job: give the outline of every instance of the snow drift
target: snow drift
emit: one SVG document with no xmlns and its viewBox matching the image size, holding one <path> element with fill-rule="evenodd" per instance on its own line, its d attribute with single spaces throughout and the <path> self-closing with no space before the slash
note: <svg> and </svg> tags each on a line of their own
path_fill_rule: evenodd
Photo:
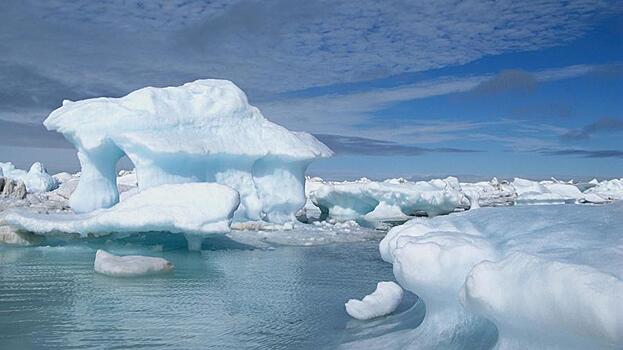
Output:
<svg viewBox="0 0 623 350">
<path fill-rule="evenodd" d="M 101 208 L 108 208 L 118 202 L 119 196 L 116 184 L 115 165 L 124 154 L 135 164 L 139 190 L 163 184 L 197 182 L 215 182 L 231 186 L 240 193 L 241 201 L 236 218 L 280 222 L 292 220 L 296 211 L 304 205 L 304 171 L 314 158 L 331 156 L 332 152 L 323 144 L 307 133 L 292 132 L 265 119 L 259 110 L 248 103 L 246 95 L 233 83 L 223 80 L 198 80 L 178 87 L 155 88 L 151 87 L 140 89 L 120 98 L 95 98 L 75 102 L 64 101 L 62 106 L 51 113 L 44 123 L 47 129 L 61 132 L 77 148 L 82 170 L 80 182 L 70 200 L 71 207 L 77 212 L 88 212 Z"/>
<path fill-rule="evenodd" d="M 103 250 L 97 250 L 94 265 L 94 271 L 101 274 L 114 277 L 132 277 L 150 275 L 160 273 L 170 272 L 173 268 L 173 264 L 167 260 L 162 258 L 133 255 L 127 256 L 117 256 L 109 253 Z"/>
</svg>

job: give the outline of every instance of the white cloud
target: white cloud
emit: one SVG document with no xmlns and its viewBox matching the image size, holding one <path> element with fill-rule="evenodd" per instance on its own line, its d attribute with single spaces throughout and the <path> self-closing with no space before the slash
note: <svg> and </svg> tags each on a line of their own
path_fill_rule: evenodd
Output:
<svg viewBox="0 0 623 350">
<path fill-rule="evenodd" d="M 39 70 L 45 76 L 79 88 L 85 94 L 107 92 L 120 94 L 146 84 L 170 84 L 201 77 L 219 77 L 233 80 L 256 95 L 281 92 L 338 83 L 361 81 L 467 63 L 482 57 L 501 53 L 534 50 L 564 44 L 583 35 L 593 24 L 596 18 L 620 10 L 610 2 L 595 0 L 526 2 L 510 1 L 374 1 L 338 2 L 325 0 L 209 1 L 169 0 L 165 1 L 39 1 L 5 1 L 0 4 L 0 36 L 0 71 L 6 63 Z"/>
</svg>

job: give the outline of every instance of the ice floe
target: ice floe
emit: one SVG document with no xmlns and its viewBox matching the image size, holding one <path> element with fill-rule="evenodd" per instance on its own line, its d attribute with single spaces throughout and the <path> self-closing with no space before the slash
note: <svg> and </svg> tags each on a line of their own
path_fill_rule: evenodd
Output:
<svg viewBox="0 0 623 350">
<path fill-rule="evenodd" d="M 101 274 L 113 277 L 133 277 L 149 275 L 160 273 L 170 272 L 173 268 L 173 264 L 167 260 L 162 258 L 136 255 L 120 256 L 114 255 L 103 250 L 97 250 L 94 263 L 94 271 Z"/>
<path fill-rule="evenodd" d="M 374 292 L 366 296 L 361 300 L 351 299 L 345 304 L 346 312 L 352 317 L 361 320 L 366 320 L 387 315 L 393 312 L 397 308 L 401 301 L 403 296 L 403 291 L 401 287 L 394 282 L 388 281 L 390 282 L 379 282 Z"/>
</svg>

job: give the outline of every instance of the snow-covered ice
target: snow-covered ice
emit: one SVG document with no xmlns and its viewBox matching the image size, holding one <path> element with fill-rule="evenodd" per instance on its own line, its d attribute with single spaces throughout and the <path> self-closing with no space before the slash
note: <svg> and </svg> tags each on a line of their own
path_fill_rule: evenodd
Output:
<svg viewBox="0 0 623 350">
<path fill-rule="evenodd" d="M 55 189 L 57 186 L 57 181 L 55 178 L 48 174 L 44 166 L 39 162 L 34 162 L 28 172 L 20 169 L 16 169 L 14 165 L 10 162 L 4 163 L 0 162 L 0 168 L 3 175 L 0 175 L 13 180 L 17 180 L 23 182 L 28 193 L 35 193 L 46 192 Z"/>
<path fill-rule="evenodd" d="M 51 113 L 44 123 L 47 128 L 62 133 L 77 148 L 82 170 L 80 181 L 70 200 L 71 207 L 77 212 L 89 212 L 97 209 L 110 207 L 118 202 L 119 194 L 116 182 L 115 165 L 125 154 L 135 165 L 138 185 L 141 190 L 163 184 L 197 182 L 215 182 L 231 186 L 240 193 L 241 202 L 235 218 L 254 220 L 264 219 L 275 222 L 294 220 L 294 214 L 305 204 L 304 185 L 304 173 L 309 163 L 315 158 L 331 156 L 332 151 L 308 133 L 292 132 L 267 120 L 256 107 L 249 105 L 245 93 L 231 82 L 223 80 L 198 80 L 178 87 L 157 88 L 149 87 L 140 89 L 120 98 L 96 98 L 74 102 L 65 100 L 62 106 Z"/>
<path fill-rule="evenodd" d="M 598 206 L 534 206 L 495 208 L 487 208 L 430 219 L 417 218 L 390 230 L 380 244 L 382 259 L 392 263 L 395 277 L 402 287 L 419 295 L 426 305 L 427 314 L 423 324 L 402 337 L 412 344 L 440 336 L 446 332 L 460 332 L 488 320 L 494 322 L 499 332 L 498 347 L 508 349 L 539 348 L 615 348 L 623 346 L 623 304 L 619 301 L 623 292 L 623 236 L 619 233 L 623 223 L 623 202 Z"/>
<path fill-rule="evenodd" d="M 621 179 L 617 179 L 605 180 L 600 182 L 594 181 L 594 187 L 590 188 L 585 192 L 586 194 L 597 195 L 603 198 L 611 200 L 623 200 L 623 178 Z"/>
<path fill-rule="evenodd" d="M 227 234 L 228 237 L 240 243 L 262 248 L 270 247 L 275 245 L 296 246 L 311 246 L 335 243 L 349 243 L 382 238 L 383 232 L 375 229 L 361 226 L 353 220 L 341 221 L 327 220 L 329 221 L 315 221 L 310 224 L 305 224 L 297 222 L 291 222 L 283 224 L 276 224 L 261 222 L 236 222 L 232 223 L 232 231 Z"/>
<path fill-rule="evenodd" d="M 103 250 L 97 250 L 94 263 L 94 271 L 101 274 L 114 277 L 132 277 L 150 275 L 160 273 L 170 272 L 173 268 L 173 264 L 167 260 L 162 258 L 135 255 L 121 256 L 114 255 Z"/>
<path fill-rule="evenodd" d="M 584 193 L 577 186 L 572 183 L 561 182 L 554 179 L 551 181 L 542 181 L 538 182 L 519 178 L 515 178 L 512 184 L 517 194 L 516 204 L 525 204 L 529 205 L 542 204 L 588 203 L 601 204 L 607 202 L 609 198 L 592 192 Z"/>
<path fill-rule="evenodd" d="M 393 312 L 397 308 L 401 301 L 403 296 L 403 291 L 401 287 L 394 282 L 388 281 L 390 282 L 379 282 L 374 292 L 366 296 L 361 300 L 351 299 L 345 304 L 346 312 L 352 317 L 361 320 L 366 320 L 387 315 Z"/>
<path fill-rule="evenodd" d="M 516 198 L 516 193 L 514 187 L 506 181 L 500 181 L 496 178 L 494 178 L 490 181 L 486 181 L 473 183 L 460 183 L 461 191 L 470 199 L 470 209 L 474 209 L 487 206 L 495 206 L 512 205 Z"/>
<path fill-rule="evenodd" d="M 432 216 L 449 213 L 461 208 L 469 208 L 469 201 L 460 191 L 460 187 L 455 178 L 439 179 L 429 181 L 412 182 L 404 180 L 392 179 L 381 182 L 373 181 L 363 178 L 362 180 L 338 182 L 312 180 L 307 183 L 315 182 L 313 190 L 309 191 L 309 196 L 313 204 L 320 209 L 322 217 L 330 217 L 342 219 L 349 219 L 366 217 L 372 219 L 403 219 L 409 216 L 420 215 Z"/>
<path fill-rule="evenodd" d="M 623 280 L 612 275 L 586 265 L 560 262 L 516 252 L 498 262 L 486 261 L 478 263 L 468 274 L 460 294 L 462 302 L 470 311 L 494 321 L 499 333 L 498 348 L 528 348 L 557 347 L 593 349 L 603 347 L 619 347 L 623 345 L 623 304 L 621 298 L 623 291 Z"/>
<path fill-rule="evenodd" d="M 228 232 L 233 213 L 239 205 L 239 197 L 236 191 L 227 186 L 210 183 L 187 183 L 179 184 L 163 185 L 147 189 L 108 209 L 103 209 L 84 214 L 40 214 L 25 210 L 8 210 L 0 215 L 0 223 L 19 229 L 40 234 L 61 233 L 76 233 L 83 237 L 90 235 L 96 236 L 116 232 L 134 232 L 165 231 L 201 235 Z"/>
</svg>

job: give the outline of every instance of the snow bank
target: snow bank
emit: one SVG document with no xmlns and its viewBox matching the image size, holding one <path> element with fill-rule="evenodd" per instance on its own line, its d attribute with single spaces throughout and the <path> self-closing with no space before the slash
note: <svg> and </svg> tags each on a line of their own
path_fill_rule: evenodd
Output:
<svg viewBox="0 0 623 350">
<path fill-rule="evenodd" d="M 29 171 L 28 172 L 16 168 L 11 162 L 5 163 L 0 162 L 0 168 L 4 177 L 23 182 L 25 185 L 28 193 L 35 193 L 46 192 L 55 189 L 57 186 L 57 182 L 55 178 L 49 175 L 42 164 L 38 162 L 33 163 Z"/>
<path fill-rule="evenodd" d="M 391 313 L 397 308 L 401 301 L 403 296 L 403 290 L 397 283 L 389 281 L 391 282 L 379 282 L 374 292 L 366 296 L 361 300 L 351 299 L 345 304 L 346 312 L 352 317 L 361 320 L 366 320 L 387 315 Z"/>
<path fill-rule="evenodd" d="M 173 268 L 172 263 L 162 258 L 142 256 L 135 255 L 127 256 L 117 256 L 109 253 L 103 250 L 97 250 L 94 265 L 95 272 L 109 276 L 116 277 L 132 277 L 156 274 L 159 273 L 170 272 Z"/>
<path fill-rule="evenodd" d="M 76 233 L 83 237 L 90 235 L 96 236 L 116 232 L 133 232 L 166 231 L 177 233 L 204 234 L 228 232 L 233 213 L 239 204 L 239 197 L 236 191 L 224 185 L 205 183 L 188 183 L 184 184 L 161 185 L 142 191 L 113 207 L 84 214 L 38 214 L 23 210 L 9 210 L 0 215 L 0 221 L 19 229 L 40 234 L 46 234 L 58 232 L 69 233 Z"/>
<path fill-rule="evenodd" d="M 236 215 L 236 219 L 265 220 L 280 222 L 294 219 L 294 214 L 305 204 L 304 187 L 304 171 L 314 158 L 330 156 L 333 152 L 309 134 L 290 131 L 265 119 L 258 109 L 248 104 L 246 95 L 233 83 L 223 80 L 198 80 L 178 87 L 157 88 L 147 87 L 133 92 L 121 98 L 97 98 L 74 102 L 66 101 L 45 120 L 44 124 L 48 129 L 60 132 L 77 148 L 82 170 L 80 182 L 70 200 L 71 207 L 77 212 L 88 212 L 114 205 L 119 199 L 114 166 L 124 154 L 135 164 L 138 185 L 141 190 L 163 184 L 209 181 L 229 185 L 240 193 L 241 203 Z"/>
<path fill-rule="evenodd" d="M 486 327 L 482 320 L 493 321 L 499 332 L 498 347 L 513 349 L 536 348 L 619 348 L 623 346 L 623 304 L 619 302 L 623 291 L 623 236 L 619 233 L 623 223 L 623 202 L 599 206 L 533 206 L 488 208 L 429 219 L 417 218 L 390 230 L 379 246 L 382 258 L 392 263 L 395 277 L 402 287 L 417 294 L 426 304 L 427 313 L 422 325 L 404 337 L 410 337 L 410 343 L 427 342 L 444 334 L 478 334 L 478 327 Z"/>
<path fill-rule="evenodd" d="M 460 186 L 457 190 L 458 182 L 455 178 L 416 182 L 401 181 L 389 179 L 383 182 L 377 182 L 365 179 L 351 182 L 325 182 L 316 185 L 314 190 L 309 192 L 310 199 L 321 211 L 324 217 L 332 217 L 342 219 L 349 219 L 365 217 L 372 219 L 381 219 L 404 218 L 408 216 L 421 215 L 433 216 L 452 212 L 459 208 L 469 207 L 468 201 L 460 191 Z"/>
</svg>

